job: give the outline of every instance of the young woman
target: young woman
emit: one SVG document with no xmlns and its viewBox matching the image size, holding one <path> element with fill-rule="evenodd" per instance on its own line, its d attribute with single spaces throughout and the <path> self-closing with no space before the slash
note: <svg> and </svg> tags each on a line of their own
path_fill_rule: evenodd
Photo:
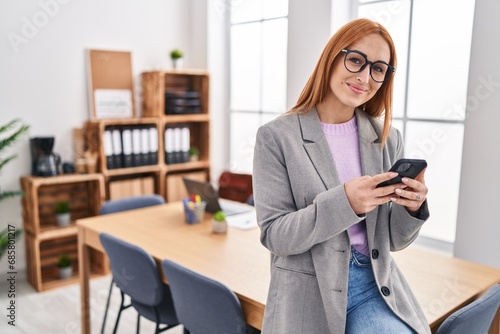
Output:
<svg viewBox="0 0 500 334">
<path fill-rule="evenodd" d="M 392 39 L 384 26 L 366 19 L 357 19 L 343 26 L 328 42 L 296 105 L 289 112 L 262 126 L 258 131 L 254 159 L 254 197 L 263 245 L 270 250 L 272 258 L 271 280 L 262 333 L 291 334 L 349 333 L 378 334 L 431 333 L 422 310 L 389 252 L 406 248 L 417 236 L 421 227 L 429 216 L 423 172 L 415 179 L 403 178 L 402 183 L 378 188 L 379 183 L 395 177 L 396 173 L 387 172 L 398 159 L 403 157 L 403 145 L 400 133 L 391 126 L 393 80 L 396 64 L 396 53 Z"/>
</svg>

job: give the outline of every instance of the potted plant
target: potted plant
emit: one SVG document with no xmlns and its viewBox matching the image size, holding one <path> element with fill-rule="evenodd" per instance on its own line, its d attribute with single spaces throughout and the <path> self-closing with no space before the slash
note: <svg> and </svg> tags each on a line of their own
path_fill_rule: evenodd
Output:
<svg viewBox="0 0 500 334">
<path fill-rule="evenodd" d="M 14 119 L 5 124 L 0 124 L 0 171 L 9 162 L 17 157 L 16 153 L 5 157 L 1 155 L 7 148 L 15 144 L 18 139 L 22 139 L 23 136 L 28 133 L 29 125 L 25 124 L 21 119 Z M 9 223 L 8 226 L 0 232 L 0 259 L 6 254 L 8 246 L 16 241 L 22 233 L 22 229 L 17 228 Z M 10 198 L 23 195 L 23 191 L 17 191 L 3 190 L 0 186 L 0 201 Z"/>
<path fill-rule="evenodd" d="M 175 49 L 170 52 L 170 57 L 172 61 L 172 65 L 174 69 L 181 68 L 182 68 L 183 51 L 182 53 L 182 51 L 178 49 Z"/>
<path fill-rule="evenodd" d="M 70 205 L 68 201 L 61 201 L 56 203 L 55 211 L 56 215 L 57 225 L 61 226 L 65 226 L 69 225 L 71 217 L 70 216 Z"/>
<path fill-rule="evenodd" d="M 62 254 L 59 258 L 57 264 L 57 266 L 59 270 L 59 278 L 63 279 L 67 279 L 71 277 L 72 277 L 72 265 L 71 267 L 72 262 L 71 258 L 66 254 Z"/>
<path fill-rule="evenodd" d="M 212 218 L 212 229 L 214 233 L 226 233 L 227 229 L 227 224 L 226 217 L 223 211 L 219 211 L 215 212 Z"/>
<path fill-rule="evenodd" d="M 199 149 L 197 147 L 191 146 L 188 152 L 190 161 L 198 161 L 199 157 Z"/>
</svg>

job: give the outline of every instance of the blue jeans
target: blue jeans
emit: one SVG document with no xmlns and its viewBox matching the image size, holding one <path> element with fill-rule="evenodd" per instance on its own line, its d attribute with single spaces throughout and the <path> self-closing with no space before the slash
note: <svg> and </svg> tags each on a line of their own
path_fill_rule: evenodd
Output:
<svg viewBox="0 0 500 334">
<path fill-rule="evenodd" d="M 349 269 L 348 298 L 347 309 L 346 334 L 399 334 L 414 333 L 410 327 L 396 316 L 389 308 L 383 298 L 376 283 L 373 273 L 371 263 L 371 259 L 352 248 Z"/>
</svg>

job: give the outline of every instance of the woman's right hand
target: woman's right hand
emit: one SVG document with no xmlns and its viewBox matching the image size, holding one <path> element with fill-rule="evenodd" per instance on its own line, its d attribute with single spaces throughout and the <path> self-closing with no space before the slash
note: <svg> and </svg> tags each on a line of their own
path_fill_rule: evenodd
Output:
<svg viewBox="0 0 500 334">
<path fill-rule="evenodd" d="M 373 210 L 379 205 L 384 204 L 391 201 L 394 196 L 396 189 L 405 189 L 407 186 L 401 183 L 378 188 L 376 186 L 380 183 L 391 179 L 397 176 L 399 173 L 391 172 L 387 172 L 385 173 L 379 174 L 372 176 L 364 176 L 353 178 L 346 182 L 344 185 L 345 192 L 352 209 L 358 215 L 364 214 Z"/>
</svg>

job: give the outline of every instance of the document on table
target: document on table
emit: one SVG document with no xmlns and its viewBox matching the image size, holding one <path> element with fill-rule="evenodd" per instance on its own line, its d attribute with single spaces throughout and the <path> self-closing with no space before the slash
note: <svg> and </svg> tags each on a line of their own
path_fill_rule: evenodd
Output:
<svg viewBox="0 0 500 334">
<path fill-rule="evenodd" d="M 250 210 L 252 211 L 237 214 L 228 216 L 226 216 L 226 220 L 229 226 L 241 229 L 250 229 L 258 227 L 257 222 L 256 214 L 255 210 Z"/>
</svg>

